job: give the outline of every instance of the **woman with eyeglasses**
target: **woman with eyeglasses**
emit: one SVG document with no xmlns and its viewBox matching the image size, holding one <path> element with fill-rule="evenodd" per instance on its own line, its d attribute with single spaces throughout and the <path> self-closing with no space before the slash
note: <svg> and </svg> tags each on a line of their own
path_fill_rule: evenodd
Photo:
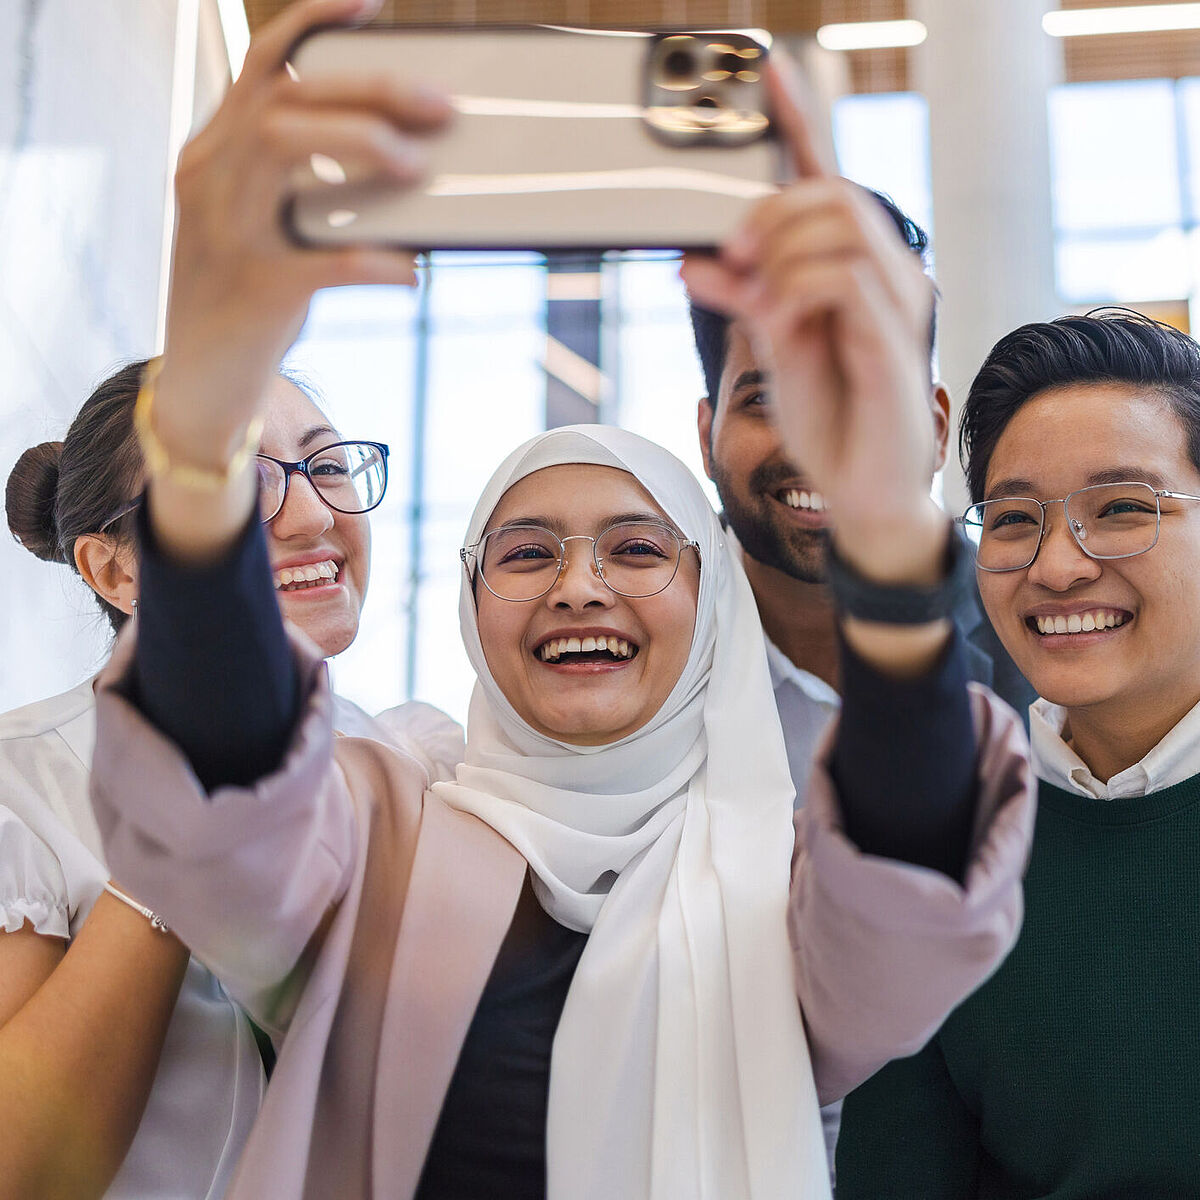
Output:
<svg viewBox="0 0 1200 1200">
<path fill-rule="evenodd" d="M 960 437 L 973 505 L 962 520 L 978 544 L 978 586 L 994 628 L 1040 697 L 1031 708 L 1032 763 L 1040 781 L 1038 818 L 1025 886 L 1026 918 L 1017 947 L 993 978 L 956 1010 L 924 1052 L 888 1066 L 846 1101 L 838 1153 L 839 1198 L 1107 1200 L 1112 1197 L 1200 1197 L 1200 1056 L 1191 1040 L 1200 1022 L 1200 888 L 1195 867 L 1200 825 L 1200 346 L 1174 329 L 1121 309 L 1020 328 L 997 343 L 972 386 L 963 413 Z"/>
<path fill-rule="evenodd" d="M 169 328 L 160 372 L 148 381 L 140 431 L 150 469 L 141 534 L 142 617 L 118 645 L 100 688 L 94 800 L 106 846 L 118 870 L 282 1039 L 279 1063 L 229 1196 L 556 1200 L 828 1199 L 829 1183 L 818 1109 L 899 1048 L 919 1044 L 954 1002 L 986 975 L 1014 937 L 1030 811 L 1019 721 L 983 694 L 970 698 L 948 611 L 956 541 L 928 495 L 927 337 L 930 284 L 873 205 L 821 170 L 802 118 L 777 78 L 774 97 L 808 185 L 768 206 L 726 259 L 687 264 L 690 286 L 753 320 L 770 344 L 784 393 L 807 402 L 781 405 L 814 484 L 843 507 L 847 714 L 828 767 L 813 784 L 797 838 L 791 782 L 752 592 L 696 479 L 666 451 L 627 432 L 589 425 L 547 431 L 510 453 L 478 499 L 462 547 L 460 630 L 476 675 L 464 763 L 442 783 L 378 739 L 330 739 L 330 696 L 322 663 L 278 621 L 250 460 L 260 433 L 260 390 L 301 325 L 314 287 L 335 283 L 412 281 L 412 257 L 387 247 L 324 252 L 294 246 L 276 223 L 296 167 L 320 151 L 392 179 L 410 180 L 450 109 L 429 91 L 351 75 L 309 86 L 286 75 L 285 57 L 306 28 L 368 15 L 350 0 L 293 5 L 259 34 L 221 111 L 183 158 Z M 215 638 L 230 669 L 220 684 L 194 677 Z M 814 324 L 795 298 L 813 271 L 825 282 Z M 831 223 L 845 252 L 827 254 Z"/>
<path fill-rule="evenodd" d="M 265 1076 L 254 1029 L 211 974 L 175 936 L 146 920 L 135 897 L 110 878 L 86 789 L 96 729 L 93 681 L 0 717 L 0 1094 L 7 1116 L 0 1162 L 0 1197 L 211 1197 L 222 1195 L 261 1102 Z M 262 446 L 258 459 L 259 493 L 276 599 L 284 616 L 327 657 L 343 651 L 354 638 L 368 577 L 370 540 L 367 513 L 384 498 L 387 447 L 375 442 L 345 442 L 301 387 L 279 376 L 269 383 Z M 134 509 L 146 475 L 132 420 L 144 364 L 133 363 L 102 383 L 84 404 L 63 441 L 31 447 L 15 464 L 5 489 L 8 524 L 17 540 L 40 559 L 70 566 L 92 590 L 116 633 L 140 608 Z M 423 705 L 394 715 L 420 731 L 426 749 L 456 761 L 457 726 Z M 334 724 L 340 731 L 392 737 L 350 702 L 336 698 Z"/>
</svg>

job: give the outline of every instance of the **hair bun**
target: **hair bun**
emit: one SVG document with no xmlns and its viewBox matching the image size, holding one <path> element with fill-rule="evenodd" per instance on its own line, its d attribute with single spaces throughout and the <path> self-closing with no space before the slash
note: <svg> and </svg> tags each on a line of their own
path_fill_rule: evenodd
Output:
<svg viewBox="0 0 1200 1200">
<path fill-rule="evenodd" d="M 9 529 L 19 543 L 42 560 L 66 563 L 60 544 L 55 517 L 60 463 L 63 446 L 62 441 L 46 442 L 26 450 L 17 461 L 9 475 L 6 487 L 6 513 Z"/>
</svg>

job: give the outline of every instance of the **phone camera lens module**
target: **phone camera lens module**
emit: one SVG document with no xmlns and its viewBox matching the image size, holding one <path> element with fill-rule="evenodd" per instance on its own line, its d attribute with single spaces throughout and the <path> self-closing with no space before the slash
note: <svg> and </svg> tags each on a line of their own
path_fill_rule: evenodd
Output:
<svg viewBox="0 0 1200 1200">
<path fill-rule="evenodd" d="M 758 95 L 739 86 L 759 82 L 763 50 L 748 39 L 735 34 L 670 34 L 653 40 L 644 66 L 647 99 L 645 120 L 655 136 L 674 145 L 711 146 L 741 146 L 759 139 L 769 126 L 765 114 L 753 107 Z"/>
<path fill-rule="evenodd" d="M 697 86 L 699 67 L 695 49 L 695 40 L 692 36 L 678 35 L 665 38 L 656 47 L 656 58 L 655 83 L 662 89 L 674 92 L 685 91 Z"/>
<path fill-rule="evenodd" d="M 679 80 L 693 76 L 695 69 L 695 61 L 689 50 L 677 49 L 669 52 L 663 59 L 663 69 L 666 75 L 675 80 Z"/>
<path fill-rule="evenodd" d="M 705 129 L 711 129 L 724 123 L 726 116 L 723 106 L 718 99 L 710 95 L 701 95 L 694 100 L 692 109 L 694 121 L 698 127 Z"/>
</svg>

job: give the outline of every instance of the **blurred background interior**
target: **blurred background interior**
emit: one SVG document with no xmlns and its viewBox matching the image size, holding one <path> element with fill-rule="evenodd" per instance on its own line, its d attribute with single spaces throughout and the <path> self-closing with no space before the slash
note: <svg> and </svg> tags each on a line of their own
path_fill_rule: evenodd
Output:
<svg viewBox="0 0 1200 1200">
<path fill-rule="evenodd" d="M 1200 4 L 1033 0 L 394 0 L 380 15 L 384 21 L 540 22 L 630 28 L 664 25 L 771 29 L 835 90 L 834 137 L 843 173 L 890 195 L 932 235 L 941 300 L 940 372 L 957 396 L 992 343 L 1014 325 L 1109 303 L 1126 304 L 1190 330 L 1200 311 Z M 319 294 L 289 364 L 315 381 L 343 434 L 389 442 L 392 470 L 387 501 L 374 514 L 373 582 L 358 642 L 332 664 L 337 688 L 372 711 L 417 696 L 465 719 L 470 673 L 457 636 L 458 548 L 471 504 L 501 453 L 542 428 L 592 419 L 619 423 L 664 443 L 700 472 L 693 416 L 702 387 L 674 256 L 645 253 L 549 261 L 536 255 L 435 255 L 420 290 L 350 289 Z M 59 436 L 93 386 L 122 362 L 154 353 L 161 335 L 172 223 L 171 166 L 188 134 L 206 120 L 239 67 L 250 33 L 287 0 L 0 0 L 0 469 L 5 477 L 24 447 Z M 66 571 L 49 570 L 6 538 L 0 539 L 0 711 L 67 688 L 100 666 L 107 632 L 84 585 Z M 965 502 L 955 463 L 938 483 L 951 510 Z"/>
</svg>

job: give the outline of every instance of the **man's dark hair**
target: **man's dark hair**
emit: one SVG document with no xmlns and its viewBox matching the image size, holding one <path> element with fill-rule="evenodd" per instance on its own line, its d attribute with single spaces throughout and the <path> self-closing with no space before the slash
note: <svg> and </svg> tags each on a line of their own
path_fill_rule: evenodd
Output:
<svg viewBox="0 0 1200 1200">
<path fill-rule="evenodd" d="M 1170 326 L 1128 309 L 1105 309 L 1082 316 L 1066 316 L 1047 323 L 1030 323 L 1008 334 L 994 346 L 970 387 L 960 420 L 959 441 L 960 454 L 972 502 L 982 501 L 987 468 L 999 439 L 1015 414 L 1027 401 L 1046 390 L 1076 384 L 1130 384 L 1162 396 L 1185 428 L 1189 459 L 1200 469 L 1200 347 L 1195 340 Z"/>
<path fill-rule="evenodd" d="M 695 342 L 705 379 L 708 404 L 715 406 L 726 359 L 730 318 L 695 304 L 690 304 L 690 312 Z M 885 194 L 864 188 L 882 207 L 895 225 L 908 248 L 916 254 L 925 266 L 929 242 L 928 235 Z M 936 333 L 936 313 L 931 320 L 930 349 L 931 357 Z"/>
</svg>

